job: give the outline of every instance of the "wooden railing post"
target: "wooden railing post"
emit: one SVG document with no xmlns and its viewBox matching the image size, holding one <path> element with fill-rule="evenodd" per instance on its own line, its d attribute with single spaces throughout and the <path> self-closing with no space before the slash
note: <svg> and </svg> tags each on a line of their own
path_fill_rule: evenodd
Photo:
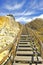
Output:
<svg viewBox="0 0 43 65">
<path fill-rule="evenodd" d="M 8 45 L 8 46 L 1 50 L 0 49 L 0 53 L 1 53 L 6 50 L 8 49 L 9 51 L 10 52 L 6 55 L 8 56 L 6 56 L 0 61 L 0 65 L 13 65 L 14 59 L 16 52 L 15 54 L 16 50 L 16 45 L 18 44 L 22 31 L 22 27 L 18 33 L 17 37 L 16 37 L 14 42 L 13 43 Z"/>
<path fill-rule="evenodd" d="M 43 60 L 43 43 L 41 43 L 41 56 Z"/>
<path fill-rule="evenodd" d="M 36 32 L 31 29 L 30 29 L 33 34 L 38 42 L 40 46 L 40 51 L 42 59 L 43 59 L 43 44 L 41 40 L 40 40 L 38 35 L 36 35 Z M 28 31 L 28 26 L 27 29 Z"/>
</svg>

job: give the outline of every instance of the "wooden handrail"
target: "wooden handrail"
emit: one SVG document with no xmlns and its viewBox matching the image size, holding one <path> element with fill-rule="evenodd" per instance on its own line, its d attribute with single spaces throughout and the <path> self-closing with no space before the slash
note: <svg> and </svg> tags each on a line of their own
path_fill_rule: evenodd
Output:
<svg viewBox="0 0 43 65">
<path fill-rule="evenodd" d="M 13 48 L 10 53 L 9 53 L 0 61 L 0 65 L 8 58 L 9 58 L 9 54 L 11 57 L 12 52 L 13 54 L 14 52 Z"/>
<path fill-rule="evenodd" d="M 33 29 L 32 31 L 31 27 L 30 29 L 35 37 L 38 41 L 39 44 L 41 48 L 40 51 L 42 59 L 43 57 L 43 44 L 41 40 L 40 41 L 38 34 L 37 36 L 36 31 L 35 33 Z M 26 27 L 27 29 L 28 31 L 28 27 Z"/>
<path fill-rule="evenodd" d="M 13 45 L 14 44 L 9 44 L 8 46 L 4 47 L 4 50 L 3 47 L 0 51 L 0 53 L 1 53 L 6 50 L 10 49 Z"/>
<path fill-rule="evenodd" d="M 15 47 L 16 45 L 15 44 L 17 40 L 19 40 L 18 36 L 19 38 L 22 32 L 22 26 L 21 29 L 18 33 L 17 37 L 16 37 L 14 42 L 11 44 L 10 44 L 3 49 L 0 50 L 0 54 L 1 53 L 6 50 L 9 49 L 11 49 L 12 48 L 11 52 L 10 52 L 0 61 L 0 65 L 4 62 L 5 62 L 6 59 L 9 58 L 9 54 L 11 56 L 14 52 L 15 49 L 16 51 Z M 17 41 L 17 43 L 18 43 L 18 42 Z M 11 50 L 9 50 L 9 51 L 10 51 Z"/>
</svg>

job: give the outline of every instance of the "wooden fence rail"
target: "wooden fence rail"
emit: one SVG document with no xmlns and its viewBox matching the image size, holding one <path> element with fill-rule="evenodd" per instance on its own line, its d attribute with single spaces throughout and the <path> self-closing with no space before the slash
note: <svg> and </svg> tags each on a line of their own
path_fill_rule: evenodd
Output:
<svg viewBox="0 0 43 65">
<path fill-rule="evenodd" d="M 4 48 L 5 49 L 0 50 L 0 53 L 4 51 L 9 49 L 9 53 L 6 55 L 8 56 L 6 56 L 0 61 L 0 65 L 13 65 L 15 55 L 16 51 L 16 47 L 19 41 L 21 33 L 22 33 L 22 26 L 21 29 L 18 34 L 13 43 Z"/>
<path fill-rule="evenodd" d="M 43 44 L 41 40 L 40 40 L 38 35 L 35 33 L 37 32 L 35 32 L 30 28 L 31 31 L 35 37 L 38 41 L 39 44 L 41 48 L 40 51 L 42 59 L 43 57 Z M 29 28 L 27 27 L 26 27 L 28 32 L 29 32 Z"/>
</svg>

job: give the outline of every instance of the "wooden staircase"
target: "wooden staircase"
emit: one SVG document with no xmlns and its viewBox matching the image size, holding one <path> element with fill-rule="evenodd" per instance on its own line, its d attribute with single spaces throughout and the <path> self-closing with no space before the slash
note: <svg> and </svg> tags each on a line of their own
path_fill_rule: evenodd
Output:
<svg viewBox="0 0 43 65">
<path fill-rule="evenodd" d="M 34 47 L 34 46 L 33 42 L 30 42 L 31 38 L 29 35 L 25 34 L 26 35 L 22 34 L 21 37 L 21 38 L 18 45 L 17 44 L 16 56 L 15 56 L 13 65 L 43 65 L 42 62 L 43 61 L 41 57 L 39 52 L 36 50 L 38 48 Z M 28 37 L 28 38 L 27 39 L 27 37 Z"/>
</svg>

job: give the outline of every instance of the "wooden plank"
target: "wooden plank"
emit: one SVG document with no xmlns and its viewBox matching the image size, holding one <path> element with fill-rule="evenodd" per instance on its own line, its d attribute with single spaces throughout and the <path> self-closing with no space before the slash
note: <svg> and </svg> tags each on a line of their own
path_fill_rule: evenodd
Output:
<svg viewBox="0 0 43 65">
<path fill-rule="evenodd" d="M 31 51 L 17 51 L 16 54 L 19 55 L 31 55 L 29 56 L 33 55 L 33 52 Z"/>
<path fill-rule="evenodd" d="M 17 46 L 28 46 L 28 44 L 20 44 Z"/>
<path fill-rule="evenodd" d="M 14 60 L 15 61 L 17 61 L 20 62 L 18 61 L 23 62 L 30 62 L 32 58 L 31 56 L 16 56 Z"/>
<path fill-rule="evenodd" d="M 21 47 L 18 47 L 18 49 L 23 50 L 32 50 L 32 48 L 28 47 L 23 47 L 25 48 Z"/>
<path fill-rule="evenodd" d="M 31 65 L 35 65 L 37 64 L 33 64 Z"/>
<path fill-rule="evenodd" d="M 11 54 L 15 53 L 14 52 L 13 48 L 10 53 L 9 53 L 0 61 L 0 65 L 6 61 L 8 57 L 9 58 L 11 55 Z"/>
<path fill-rule="evenodd" d="M 27 64 L 19 63 L 15 63 L 12 65 L 29 65 L 31 64 Z"/>
<path fill-rule="evenodd" d="M 39 65 L 43 65 L 43 64 L 36 64 Z"/>
<path fill-rule="evenodd" d="M 24 46 L 31 47 L 31 45 L 29 44 L 20 44 L 17 46 Z"/>
<path fill-rule="evenodd" d="M 29 43 L 27 42 L 18 42 L 21 43 Z"/>
</svg>

